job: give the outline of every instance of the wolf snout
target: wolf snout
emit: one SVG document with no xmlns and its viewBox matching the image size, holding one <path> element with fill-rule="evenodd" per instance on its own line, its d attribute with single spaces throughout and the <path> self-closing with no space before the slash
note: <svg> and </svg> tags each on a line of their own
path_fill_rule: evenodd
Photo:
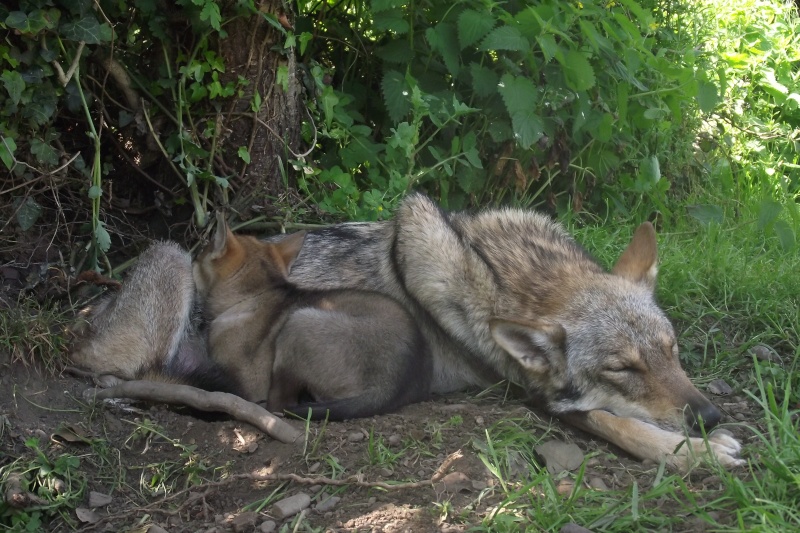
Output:
<svg viewBox="0 0 800 533">
<path fill-rule="evenodd" d="M 692 402 L 687 405 L 685 411 L 685 420 L 687 425 L 693 430 L 699 430 L 701 419 L 703 425 L 707 431 L 716 426 L 721 421 L 721 413 L 717 407 L 703 397 L 703 402 Z"/>
</svg>

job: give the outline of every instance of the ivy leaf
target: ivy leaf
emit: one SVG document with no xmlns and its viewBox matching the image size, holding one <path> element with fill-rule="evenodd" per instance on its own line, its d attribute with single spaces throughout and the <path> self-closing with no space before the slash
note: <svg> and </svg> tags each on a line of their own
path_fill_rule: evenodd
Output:
<svg viewBox="0 0 800 533">
<path fill-rule="evenodd" d="M 408 86 L 403 75 L 397 71 L 393 70 L 389 70 L 384 75 L 381 85 L 385 104 L 390 117 L 393 122 L 400 122 L 410 109 L 410 104 L 407 97 L 408 91 Z"/>
<path fill-rule="evenodd" d="M 251 160 L 251 158 L 250 154 L 248 150 L 245 146 L 240 146 L 237 153 L 240 159 L 242 159 L 246 164 L 250 164 Z"/>
<path fill-rule="evenodd" d="M 22 93 L 25 88 L 25 82 L 22 76 L 19 72 L 5 70 L 0 76 L 13 104 L 18 105 L 22 95 Z"/>
<path fill-rule="evenodd" d="M 0 159 L 10 171 L 14 164 L 14 156 L 17 146 L 15 140 L 9 137 L 0 136 Z"/>
<path fill-rule="evenodd" d="M 497 92 L 499 78 L 494 71 L 477 63 L 470 63 L 470 73 L 472 80 L 472 89 L 476 96 L 483 97 L 489 96 Z"/>
<path fill-rule="evenodd" d="M 569 50 L 567 53 L 560 56 L 560 60 L 567 84 L 572 89 L 576 91 L 585 91 L 594 86 L 596 81 L 593 69 L 586 56 L 582 53 L 576 50 Z"/>
<path fill-rule="evenodd" d="M 219 31 L 221 28 L 221 16 L 219 7 L 215 1 L 209 1 L 204 4 L 199 16 L 201 21 L 207 21 L 213 29 Z"/>
<path fill-rule="evenodd" d="M 47 165 L 54 166 L 58 163 L 58 155 L 55 149 L 54 149 L 47 143 L 35 138 L 31 140 L 30 150 L 40 163 Z"/>
<path fill-rule="evenodd" d="M 462 50 L 469 46 L 474 44 L 484 37 L 494 26 L 495 20 L 492 16 L 486 13 L 481 13 L 471 9 L 467 9 L 460 14 L 458 20 L 458 39 Z"/>
<path fill-rule="evenodd" d="M 509 26 L 503 26 L 493 29 L 482 42 L 480 49 L 486 51 L 499 50 L 522 51 L 530 48 L 530 43 L 515 27 Z"/>
<path fill-rule="evenodd" d="M 15 202 L 15 206 L 17 209 L 16 218 L 18 224 L 23 231 L 26 231 L 34 225 L 42 213 L 42 207 L 32 198 L 29 195 L 23 202 L 19 197 Z"/>
<path fill-rule="evenodd" d="M 83 41 L 87 44 L 94 45 L 112 40 L 112 32 L 110 27 L 106 23 L 100 24 L 93 14 L 89 14 L 74 22 L 68 22 L 61 24 L 59 31 L 62 37 L 68 40 L 77 41 Z"/>
<path fill-rule="evenodd" d="M 438 23 L 435 28 L 428 28 L 426 31 L 426 38 L 432 49 L 440 54 L 444 63 L 451 75 L 457 76 L 460 68 L 459 51 L 458 42 L 454 25 L 447 23 Z"/>
</svg>

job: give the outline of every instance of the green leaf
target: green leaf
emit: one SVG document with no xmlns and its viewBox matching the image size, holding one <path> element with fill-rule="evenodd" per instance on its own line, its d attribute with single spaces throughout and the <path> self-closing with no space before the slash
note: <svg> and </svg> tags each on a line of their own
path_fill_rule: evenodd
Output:
<svg viewBox="0 0 800 533">
<path fill-rule="evenodd" d="M 94 185 L 89 188 L 87 195 L 90 199 L 96 199 L 102 196 L 102 188 L 96 185 Z"/>
<path fill-rule="evenodd" d="M 407 96 L 409 89 L 404 77 L 400 72 L 393 70 L 389 70 L 384 75 L 381 86 L 385 104 L 390 117 L 393 122 L 400 122 L 410 109 L 410 103 Z"/>
<path fill-rule="evenodd" d="M 511 26 L 500 26 L 490 32 L 481 44 L 480 49 L 488 51 L 497 50 L 523 51 L 530 49 L 531 45 L 529 41 L 523 36 L 519 30 Z"/>
<path fill-rule="evenodd" d="M 2 136 L 0 139 L 0 158 L 9 170 L 14 166 L 15 160 L 14 156 L 17 146 L 15 141 L 13 138 Z"/>
<path fill-rule="evenodd" d="M 486 35 L 495 26 L 495 19 L 489 13 L 483 13 L 470 9 L 466 9 L 460 14 L 458 20 L 458 39 L 462 50 L 467 47 L 476 43 Z"/>
<path fill-rule="evenodd" d="M 708 226 L 713 223 L 722 223 L 724 219 L 724 213 L 721 207 L 709 204 L 700 204 L 696 205 L 687 206 L 687 210 L 690 215 L 704 225 Z"/>
<path fill-rule="evenodd" d="M 98 247 L 103 253 L 107 252 L 110 248 L 111 242 L 110 236 L 106 229 L 101 221 L 99 221 L 95 231 L 95 239 Z"/>
<path fill-rule="evenodd" d="M 209 1 L 204 4 L 199 16 L 201 21 L 207 21 L 212 28 L 218 31 L 221 29 L 221 15 L 219 7 L 215 1 Z"/>
<path fill-rule="evenodd" d="M 470 73 L 472 81 L 472 89 L 476 96 L 481 97 L 489 96 L 496 93 L 498 89 L 498 83 L 499 79 L 496 73 L 492 70 L 486 67 L 474 62 L 470 64 Z"/>
<path fill-rule="evenodd" d="M 51 166 L 57 165 L 58 161 L 58 153 L 47 143 L 39 139 L 32 139 L 30 148 L 31 152 L 37 159 L 40 163 Z"/>
<path fill-rule="evenodd" d="M 251 158 L 250 154 L 248 150 L 245 146 L 240 146 L 237 153 L 240 159 L 242 159 L 246 164 L 250 164 L 251 160 Z"/>
<path fill-rule="evenodd" d="M 313 40 L 313 34 L 309 32 L 303 32 L 299 35 L 298 40 L 300 43 L 299 52 L 301 56 L 304 55 L 307 48 L 308 43 Z"/>
<path fill-rule="evenodd" d="M 372 0 L 372 12 L 375 13 L 391 9 L 403 7 L 406 3 L 406 0 Z"/>
<path fill-rule="evenodd" d="M 650 185 L 656 184 L 661 178 L 660 165 L 657 156 L 651 156 L 643 159 L 640 163 L 639 172 L 640 178 Z"/>
<path fill-rule="evenodd" d="M 721 183 L 725 190 L 733 190 L 733 174 L 729 160 L 726 158 L 720 158 L 714 165 L 711 172 L 713 178 Z"/>
<path fill-rule="evenodd" d="M 439 53 L 449 72 L 453 77 L 457 76 L 460 68 L 460 57 L 456 30 L 453 24 L 447 23 L 438 23 L 435 28 L 428 28 L 426 31 L 426 38 L 432 50 Z"/>
<path fill-rule="evenodd" d="M 703 113 L 709 113 L 713 111 L 719 102 L 718 90 L 716 84 L 707 80 L 698 80 L 697 87 L 697 101 L 700 108 Z"/>
<path fill-rule="evenodd" d="M 25 87 L 25 82 L 20 73 L 16 71 L 11 71 L 5 70 L 0 76 L 13 104 L 18 105 Z"/>
<path fill-rule="evenodd" d="M 375 53 L 380 58 L 387 62 L 401 64 L 408 64 L 414 57 L 414 53 L 406 37 L 402 39 L 394 39 L 390 40 L 385 44 L 376 49 Z"/>
<path fill-rule="evenodd" d="M 42 207 L 31 197 L 29 196 L 23 201 L 17 197 L 15 203 L 15 207 L 17 208 L 16 217 L 17 223 L 23 231 L 26 231 L 34 225 L 42 213 Z"/>
<path fill-rule="evenodd" d="M 407 16 L 403 10 L 394 8 L 396 9 L 390 9 L 376 13 L 373 13 L 373 25 L 377 31 L 392 31 L 399 35 L 407 33 L 409 29 L 409 24 L 405 17 Z"/>
<path fill-rule="evenodd" d="M 554 35 L 546 34 L 536 37 L 536 40 L 540 47 L 544 56 L 546 62 L 548 62 L 558 55 L 561 50 L 560 46 L 556 42 Z"/>
<path fill-rule="evenodd" d="M 322 93 L 321 98 L 320 96 L 324 115 L 326 127 L 330 128 L 335 115 L 335 106 L 341 101 L 331 86 L 326 86 Z"/>
<path fill-rule="evenodd" d="M 593 69 L 586 56 L 582 53 L 576 50 L 569 50 L 560 60 L 567 84 L 572 89 L 576 91 L 586 91 L 595 85 L 595 75 Z"/>
<path fill-rule="evenodd" d="M 757 227 L 762 231 L 774 223 L 780 214 L 783 208 L 781 204 L 771 199 L 766 199 L 761 202 L 759 209 Z"/>
<path fill-rule="evenodd" d="M 524 149 L 528 149 L 544 135 L 544 124 L 541 118 L 537 115 L 536 110 L 532 109 L 517 111 L 511 115 L 514 137 L 518 145 Z"/>
<path fill-rule="evenodd" d="M 501 79 L 498 89 L 506 105 L 509 115 L 535 107 L 537 100 L 537 89 L 533 82 L 527 77 L 516 77 L 507 73 Z"/>
<path fill-rule="evenodd" d="M 778 237 L 782 248 L 786 251 L 790 251 L 794 249 L 796 245 L 796 236 L 792 227 L 784 219 L 776 221 L 774 229 Z"/>
<path fill-rule="evenodd" d="M 106 23 L 100 24 L 93 14 L 88 14 L 81 19 L 73 22 L 68 22 L 61 24 L 59 31 L 61 35 L 64 39 L 75 41 L 84 41 L 86 44 L 93 45 L 111 41 L 112 37 L 112 30 Z"/>
</svg>

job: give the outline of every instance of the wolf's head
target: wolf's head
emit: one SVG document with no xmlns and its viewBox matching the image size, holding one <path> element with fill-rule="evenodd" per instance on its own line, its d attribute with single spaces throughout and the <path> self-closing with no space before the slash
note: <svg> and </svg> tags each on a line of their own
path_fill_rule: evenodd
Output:
<svg viewBox="0 0 800 533">
<path fill-rule="evenodd" d="M 217 227 L 213 238 L 197 257 L 193 264 L 193 275 L 199 295 L 207 304 L 210 313 L 214 315 L 256 295 L 263 296 L 265 292 L 284 285 L 291 267 L 302 247 L 306 235 L 303 231 L 294 233 L 277 242 L 264 242 L 249 236 L 238 236 L 233 234 L 225 221 L 224 216 L 220 213 L 217 217 Z"/>
<path fill-rule="evenodd" d="M 656 233 L 650 223 L 644 223 L 637 230 L 631 242 L 610 273 L 586 272 L 582 279 L 565 279 L 553 290 L 558 302 L 545 318 L 529 320 L 493 320 L 490 325 L 492 335 L 496 342 L 522 365 L 527 387 L 541 395 L 551 411 L 557 414 L 578 411 L 605 410 L 622 417 L 631 417 L 651 422 L 667 429 L 680 429 L 684 423 L 694 429 L 699 428 L 700 418 L 708 430 L 720 421 L 720 412 L 693 385 L 681 367 L 674 329 L 653 297 L 657 270 Z"/>
</svg>

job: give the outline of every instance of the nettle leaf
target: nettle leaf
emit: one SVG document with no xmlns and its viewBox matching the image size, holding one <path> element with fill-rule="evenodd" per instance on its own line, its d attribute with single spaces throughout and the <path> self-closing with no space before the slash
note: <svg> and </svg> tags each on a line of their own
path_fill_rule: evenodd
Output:
<svg viewBox="0 0 800 533">
<path fill-rule="evenodd" d="M 22 76 L 19 72 L 5 70 L 0 76 L 13 104 L 18 105 L 25 87 L 25 82 Z"/>
<path fill-rule="evenodd" d="M 93 14 L 88 14 L 81 19 L 73 22 L 68 22 L 61 24 L 59 31 L 61 35 L 64 39 L 75 41 L 83 41 L 87 44 L 93 45 L 111 41 L 112 37 L 112 30 L 106 23 L 100 24 Z"/>
<path fill-rule="evenodd" d="M 451 75 L 457 76 L 460 68 L 459 49 L 455 25 L 448 23 L 438 23 L 435 28 L 428 28 L 426 31 L 426 38 L 432 49 L 440 54 L 444 63 Z"/>
<path fill-rule="evenodd" d="M 400 72 L 393 70 L 389 70 L 384 75 L 381 86 L 385 104 L 390 117 L 395 122 L 400 122 L 405 115 L 409 112 L 411 106 L 408 98 L 409 88 L 404 76 Z"/>
<path fill-rule="evenodd" d="M 393 8 L 373 14 L 373 22 L 374 26 L 377 31 L 392 31 L 399 35 L 407 33 L 409 29 L 409 24 L 405 17 L 405 13 L 402 9 Z"/>
<path fill-rule="evenodd" d="M 708 80 L 698 80 L 697 87 L 697 95 L 696 97 L 700 108 L 703 113 L 709 113 L 713 111 L 719 102 L 718 90 L 716 84 Z"/>
<path fill-rule="evenodd" d="M 481 44 L 480 49 L 488 51 L 497 50 L 524 51 L 531 47 L 530 42 L 523 36 L 519 30 L 511 26 L 502 26 L 494 29 L 488 34 Z"/>
<path fill-rule="evenodd" d="M 796 245 L 796 236 L 794 231 L 790 224 L 784 220 L 777 220 L 774 227 L 775 232 L 779 239 L 782 248 L 786 251 L 790 251 L 794 249 Z"/>
<path fill-rule="evenodd" d="M 378 57 L 387 62 L 401 64 L 406 64 L 412 61 L 414 57 L 414 52 L 410 46 L 408 40 L 404 38 L 405 39 L 395 39 L 391 40 L 384 45 L 378 48 L 375 52 Z"/>
<path fill-rule="evenodd" d="M 720 206 L 708 204 L 695 205 L 687 206 L 688 213 L 702 224 L 707 226 L 713 223 L 721 224 L 724 219 L 724 212 Z"/>
<path fill-rule="evenodd" d="M 547 34 L 536 37 L 537 44 L 538 43 L 547 62 L 551 61 L 561 50 L 560 46 L 557 44 L 554 36 L 550 34 Z"/>
<path fill-rule="evenodd" d="M 567 53 L 559 56 L 566 82 L 569 87 L 576 91 L 585 91 L 594 86 L 596 81 L 593 69 L 586 56 L 582 53 L 576 50 L 569 50 Z"/>
<path fill-rule="evenodd" d="M 518 145 L 524 149 L 528 149 L 535 143 L 544 136 L 544 124 L 540 116 L 532 109 L 517 111 L 511 115 L 514 137 Z"/>
<path fill-rule="evenodd" d="M 472 89 L 476 96 L 483 97 L 489 96 L 495 93 L 498 89 L 499 78 L 493 70 L 474 62 L 470 64 L 470 73 L 472 80 Z"/>
<path fill-rule="evenodd" d="M 760 204 L 757 223 L 759 230 L 763 230 L 774 223 L 780 214 L 783 208 L 781 204 L 771 199 L 765 199 Z"/>
<path fill-rule="evenodd" d="M 460 14 L 458 20 L 458 39 L 462 50 L 467 47 L 476 43 L 484 37 L 495 26 L 495 20 L 489 13 L 482 13 L 471 9 L 467 9 Z"/>
<path fill-rule="evenodd" d="M 533 82 L 527 77 L 517 77 L 510 74 L 504 74 L 501 79 L 498 89 L 503 99 L 510 116 L 516 112 L 533 108 L 537 98 L 537 89 Z"/>
</svg>

